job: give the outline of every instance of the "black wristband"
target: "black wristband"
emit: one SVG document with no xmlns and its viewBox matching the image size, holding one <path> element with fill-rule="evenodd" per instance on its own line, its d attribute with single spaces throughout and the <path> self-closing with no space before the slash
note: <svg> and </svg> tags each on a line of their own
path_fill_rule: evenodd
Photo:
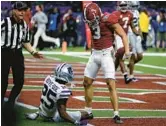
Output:
<svg viewBox="0 0 166 126">
<path fill-rule="evenodd" d="M 33 51 L 32 50 L 31 55 L 33 55 L 37 52 L 35 51 Z"/>
</svg>

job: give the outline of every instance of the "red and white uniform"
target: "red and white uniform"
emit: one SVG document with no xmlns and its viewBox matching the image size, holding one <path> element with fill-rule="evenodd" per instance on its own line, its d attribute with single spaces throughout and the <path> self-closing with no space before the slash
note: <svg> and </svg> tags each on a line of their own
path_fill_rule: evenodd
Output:
<svg viewBox="0 0 166 126">
<path fill-rule="evenodd" d="M 131 25 L 133 18 L 133 14 L 129 11 L 124 12 L 118 11 L 114 11 L 113 14 L 115 14 L 118 18 L 118 22 L 124 30 L 126 33 L 127 35 L 129 27 Z"/>
<path fill-rule="evenodd" d="M 112 28 L 110 27 L 114 24 L 118 23 L 118 19 L 116 15 L 114 14 L 105 13 L 101 18 L 99 25 L 90 27 L 92 34 L 93 41 L 92 45 L 93 45 L 92 55 L 91 55 L 87 64 L 84 72 L 84 76 L 94 79 L 95 79 L 97 73 L 100 68 L 100 66 L 103 71 L 105 78 L 110 78 L 115 79 L 115 70 L 113 58 L 113 47 L 112 47 L 114 40 L 114 32 Z M 111 54 L 112 52 L 112 56 Z"/>
<path fill-rule="evenodd" d="M 118 11 L 114 11 L 113 14 L 115 14 L 118 18 L 118 22 L 124 30 L 127 35 L 129 28 L 130 27 L 133 20 L 133 14 L 129 11 L 124 12 Z M 124 48 L 124 47 L 121 37 L 117 35 L 115 35 L 115 50 L 117 50 L 117 52 L 123 48 Z M 120 52 L 122 52 L 121 50 Z"/>
</svg>

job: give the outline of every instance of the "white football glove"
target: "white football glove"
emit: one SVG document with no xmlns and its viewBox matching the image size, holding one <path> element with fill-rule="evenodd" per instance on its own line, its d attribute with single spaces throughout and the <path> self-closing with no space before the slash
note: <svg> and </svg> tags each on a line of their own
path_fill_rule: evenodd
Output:
<svg viewBox="0 0 166 126">
<path fill-rule="evenodd" d="M 124 54 L 122 59 L 125 60 L 125 59 L 129 59 L 131 56 L 132 52 L 131 52 L 127 54 L 126 53 Z"/>
<path fill-rule="evenodd" d="M 25 115 L 26 119 L 32 120 L 36 120 L 39 116 L 39 112 L 35 112 L 37 113 L 26 113 Z"/>
</svg>

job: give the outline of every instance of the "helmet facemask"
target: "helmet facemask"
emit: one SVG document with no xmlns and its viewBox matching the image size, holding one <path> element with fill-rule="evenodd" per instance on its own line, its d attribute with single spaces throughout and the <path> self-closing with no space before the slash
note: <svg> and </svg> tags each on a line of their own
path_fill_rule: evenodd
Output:
<svg viewBox="0 0 166 126">
<path fill-rule="evenodd" d="M 72 66 L 68 64 L 64 63 L 59 65 L 58 65 L 55 70 L 55 73 L 56 79 L 63 81 L 67 83 L 71 83 L 69 82 L 73 81 L 74 76 Z"/>
<path fill-rule="evenodd" d="M 121 4 L 120 6 L 119 4 L 120 10 L 120 11 L 125 12 L 129 9 L 128 8 L 127 4 Z"/>
</svg>

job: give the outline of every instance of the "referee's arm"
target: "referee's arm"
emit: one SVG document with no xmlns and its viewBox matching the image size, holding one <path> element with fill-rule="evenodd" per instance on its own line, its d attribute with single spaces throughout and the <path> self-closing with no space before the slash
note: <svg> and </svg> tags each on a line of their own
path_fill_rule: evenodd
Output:
<svg viewBox="0 0 166 126">
<path fill-rule="evenodd" d="M 29 27 L 27 27 L 26 35 L 23 41 L 23 44 L 24 48 L 36 58 L 41 58 L 39 59 L 43 58 L 43 55 L 39 53 L 31 46 L 30 42 L 29 38 L 30 40 L 29 33 Z"/>
</svg>

